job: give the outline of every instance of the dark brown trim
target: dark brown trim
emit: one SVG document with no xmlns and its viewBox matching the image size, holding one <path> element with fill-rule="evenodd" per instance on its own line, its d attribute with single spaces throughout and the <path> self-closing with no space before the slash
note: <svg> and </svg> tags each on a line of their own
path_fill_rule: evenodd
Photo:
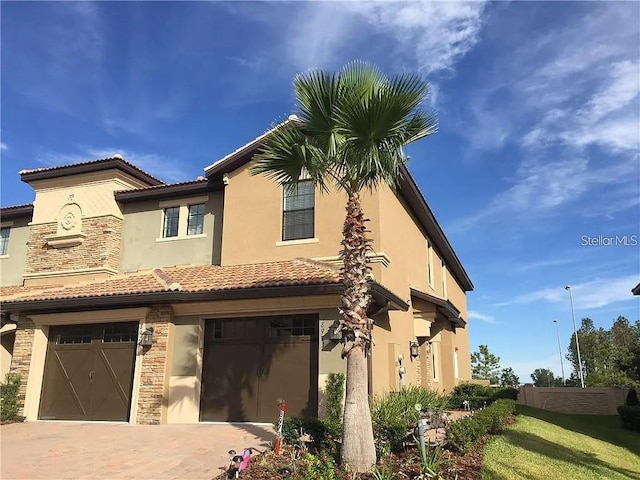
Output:
<svg viewBox="0 0 640 480">
<path fill-rule="evenodd" d="M 407 168 L 404 164 L 401 168 L 400 192 L 407 201 L 410 207 L 438 251 L 444 259 L 448 268 L 465 291 L 469 291 L 473 290 L 474 286 L 447 238 L 436 218 Z"/>
<path fill-rule="evenodd" d="M 632 290 L 633 295 L 640 295 L 640 283 L 637 284 Z"/>
<path fill-rule="evenodd" d="M 389 290 L 387 288 L 376 282 L 371 284 L 372 294 L 373 298 L 380 306 L 384 306 L 388 300 L 393 308 L 389 308 L 391 309 L 400 310 L 406 312 L 409 308 L 409 304 L 405 301 Z"/>
<path fill-rule="evenodd" d="M 5 220 L 26 217 L 32 217 L 34 207 L 33 204 L 23 204 L 25 205 L 20 205 L 5 207 L 0 207 L 0 219 Z"/>
<path fill-rule="evenodd" d="M 444 300 L 429 294 L 413 288 L 409 288 L 412 296 L 436 305 L 439 311 L 449 319 L 455 326 L 465 328 L 466 322 L 461 316 L 461 312 L 448 300 Z"/>
<path fill-rule="evenodd" d="M 209 181 L 202 181 L 186 182 L 177 184 L 160 186 L 142 189 L 116 191 L 114 194 L 116 201 L 123 203 L 157 199 L 172 198 L 222 190 L 224 186 L 223 181 L 211 180 Z"/>
<path fill-rule="evenodd" d="M 22 182 L 29 183 L 34 181 L 68 176 L 112 169 L 117 169 L 151 186 L 156 185 L 162 185 L 163 182 L 149 174 L 120 158 L 114 157 L 99 160 L 50 168 L 30 170 L 24 170 L 20 173 Z"/>
<path fill-rule="evenodd" d="M 27 312 L 25 313 L 49 312 L 98 310 L 108 308 L 139 307 L 155 304 L 198 302 L 226 300 L 281 297 L 313 295 L 340 295 L 343 290 L 343 285 L 337 282 L 332 284 L 283 286 L 273 287 L 260 287 L 240 289 L 199 292 L 164 291 L 160 292 L 129 294 L 62 299 L 2 302 L 2 311 L 8 313 Z M 387 289 L 374 282 L 372 288 L 374 299 L 377 295 L 380 301 L 388 300 L 398 309 L 407 311 L 408 305 Z"/>
</svg>

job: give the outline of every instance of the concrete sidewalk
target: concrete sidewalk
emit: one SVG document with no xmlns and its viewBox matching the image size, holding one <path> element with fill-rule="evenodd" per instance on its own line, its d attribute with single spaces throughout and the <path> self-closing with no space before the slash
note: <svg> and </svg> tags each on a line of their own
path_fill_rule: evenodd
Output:
<svg viewBox="0 0 640 480">
<path fill-rule="evenodd" d="M 253 447 L 256 453 L 265 451 L 264 443 L 273 440 L 273 429 L 269 426 L 246 424 L 202 424 L 153 426 L 101 423 L 51 422 L 32 422 L 21 424 L 0 425 L 0 476 L 3 480 L 16 479 L 24 480 L 49 479 L 170 479 L 209 480 L 219 475 L 228 463 L 228 449 L 239 451 L 246 447 Z"/>
</svg>

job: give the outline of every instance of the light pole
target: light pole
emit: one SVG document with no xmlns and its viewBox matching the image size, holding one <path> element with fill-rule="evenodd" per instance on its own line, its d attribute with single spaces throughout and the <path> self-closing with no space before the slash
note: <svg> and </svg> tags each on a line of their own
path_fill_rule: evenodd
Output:
<svg viewBox="0 0 640 480">
<path fill-rule="evenodd" d="M 559 332 L 558 322 L 557 320 L 553 320 L 553 322 L 556 326 L 558 345 L 560 358 L 562 375 L 563 387 L 565 384 L 565 376 L 564 371 L 563 362 Z"/>
<path fill-rule="evenodd" d="M 567 284 L 564 288 L 569 292 L 571 304 L 572 316 L 573 322 L 577 353 L 579 370 L 579 375 L 581 383 L 581 388 L 585 388 L 584 381 L 582 364 L 581 359 L 578 335 L 575 317 L 575 313 L 573 300 L 571 286 Z"/>
</svg>

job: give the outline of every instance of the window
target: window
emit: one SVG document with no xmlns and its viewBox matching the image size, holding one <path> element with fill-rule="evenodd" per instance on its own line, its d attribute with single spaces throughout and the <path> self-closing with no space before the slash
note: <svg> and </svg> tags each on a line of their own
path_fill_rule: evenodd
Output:
<svg viewBox="0 0 640 480">
<path fill-rule="evenodd" d="M 202 204 L 189 205 L 188 210 L 188 214 L 187 235 L 193 235 L 202 234 L 203 232 L 205 204 L 201 203 Z"/>
<path fill-rule="evenodd" d="M 103 332 L 103 343 L 110 343 L 133 342 L 137 341 L 137 324 L 112 324 L 104 327 Z"/>
<path fill-rule="evenodd" d="M 91 343 L 92 335 L 92 326 L 82 326 L 80 327 L 71 328 L 65 331 L 65 333 L 59 335 L 57 340 L 57 344 L 86 344 Z"/>
<path fill-rule="evenodd" d="M 8 249 L 8 243 L 9 239 L 10 227 L 4 227 L 0 229 L 0 255 L 7 255 Z"/>
<path fill-rule="evenodd" d="M 443 298 L 448 298 L 447 283 L 447 269 L 446 265 L 444 261 L 442 261 L 442 284 Z"/>
<path fill-rule="evenodd" d="M 163 237 L 174 237 L 178 236 L 179 214 L 179 207 L 171 207 L 164 210 L 164 216 Z"/>
<path fill-rule="evenodd" d="M 427 256 L 428 254 L 427 263 L 427 274 L 428 284 L 433 287 L 433 249 L 430 241 L 427 241 Z"/>
<path fill-rule="evenodd" d="M 437 382 L 439 377 L 438 372 L 439 366 L 438 361 L 439 351 L 439 346 L 437 342 L 433 342 L 431 345 L 432 361 L 432 373 L 433 381 Z"/>
<path fill-rule="evenodd" d="M 305 239 L 314 237 L 314 216 L 315 196 L 314 187 L 312 181 L 299 181 L 295 190 L 285 187 L 284 192 L 283 225 L 282 241 L 292 240 Z"/>
</svg>

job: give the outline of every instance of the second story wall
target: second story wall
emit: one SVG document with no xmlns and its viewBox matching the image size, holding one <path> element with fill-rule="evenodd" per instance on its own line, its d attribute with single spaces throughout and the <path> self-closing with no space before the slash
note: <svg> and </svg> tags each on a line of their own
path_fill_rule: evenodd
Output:
<svg viewBox="0 0 640 480">
<path fill-rule="evenodd" d="M 222 235 L 223 191 L 213 191 L 174 199 L 160 200 L 156 199 L 124 204 L 123 209 L 124 217 L 122 241 L 119 268 L 121 272 L 149 269 L 157 267 L 189 264 L 194 265 L 220 265 Z M 189 205 L 204 204 L 203 228 L 201 234 L 188 234 L 188 225 Z M 169 238 L 163 234 L 165 215 L 165 209 L 177 207 L 177 235 Z"/>
<path fill-rule="evenodd" d="M 6 240 L 6 253 L 0 255 L 0 285 L 4 286 L 9 285 L 22 285 L 23 281 L 23 273 L 25 269 L 27 250 L 27 245 L 29 237 L 29 229 L 30 217 L 23 217 L 14 219 L 2 220 L 1 225 L 3 229 L 8 232 L 8 237 Z"/>
<path fill-rule="evenodd" d="M 336 261 L 341 248 L 342 228 L 345 215 L 346 197 L 344 193 L 333 190 L 327 193 L 322 193 L 316 188 L 314 198 L 314 216 L 313 237 L 295 240 L 283 240 L 283 215 L 284 201 L 283 188 L 264 175 L 252 176 L 249 172 L 249 165 L 245 165 L 228 174 L 228 184 L 225 188 L 225 216 L 223 232 L 222 264 L 227 265 L 264 262 L 289 259 L 299 257 Z M 371 232 L 374 251 L 378 252 L 378 203 L 374 196 L 366 192 L 362 196 L 362 202 L 366 217 L 370 219 L 366 226 Z"/>
</svg>

